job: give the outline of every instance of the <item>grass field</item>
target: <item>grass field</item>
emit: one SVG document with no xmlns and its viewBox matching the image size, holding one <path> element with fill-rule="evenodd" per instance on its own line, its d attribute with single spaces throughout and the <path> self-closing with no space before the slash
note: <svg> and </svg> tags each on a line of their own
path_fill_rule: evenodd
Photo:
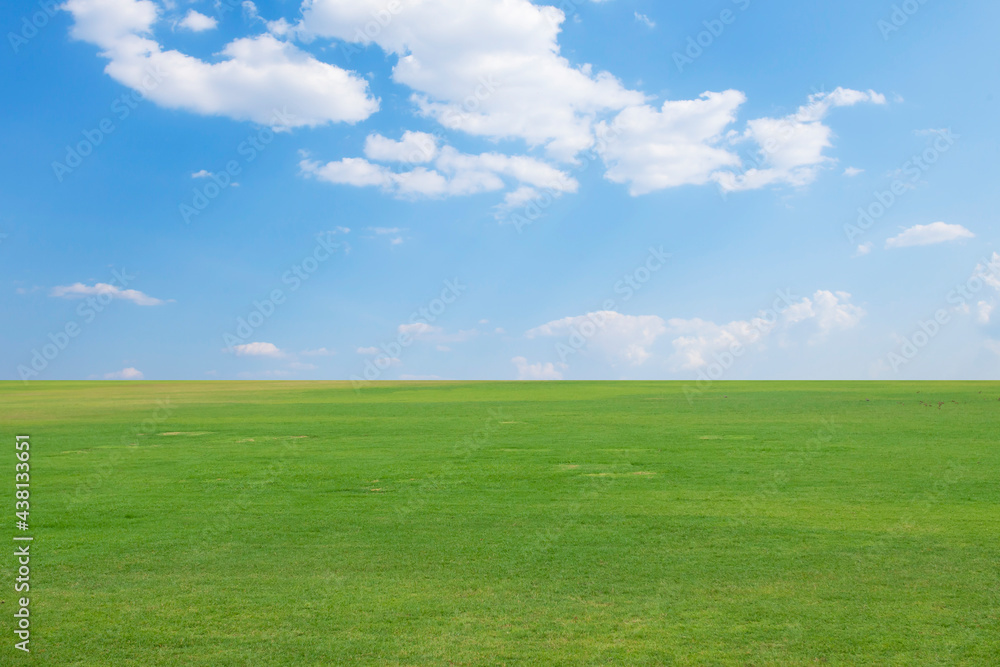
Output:
<svg viewBox="0 0 1000 667">
<path fill-rule="evenodd" d="M 1000 644 L 1000 383 L 718 383 L 689 402 L 677 383 L 389 383 L 357 392 L 338 383 L 0 383 L 3 487 L 13 489 L 15 433 L 31 434 L 32 655 L 13 650 L 14 559 L 6 556 L 0 591 L 4 627 L 1 664 L 148 665 L 998 665 Z M 13 492 L 6 510 L 13 535 Z"/>
</svg>

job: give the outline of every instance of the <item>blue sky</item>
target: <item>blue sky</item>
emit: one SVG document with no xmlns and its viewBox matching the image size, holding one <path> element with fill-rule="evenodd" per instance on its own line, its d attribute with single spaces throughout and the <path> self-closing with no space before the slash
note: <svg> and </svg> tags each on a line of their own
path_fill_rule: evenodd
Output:
<svg viewBox="0 0 1000 667">
<path fill-rule="evenodd" d="M 63 4 L 19 0 L 2 6 L 4 148 L 0 162 L 0 287 L 4 380 L 108 379 L 677 379 L 699 384 L 718 379 L 992 379 L 1000 369 L 1000 244 L 997 233 L 999 6 L 985 1 L 766 3 L 750 0 L 686 3 L 581 0 L 548 5 L 520 0 L 308 0 L 304 2 L 73 0 Z"/>
</svg>

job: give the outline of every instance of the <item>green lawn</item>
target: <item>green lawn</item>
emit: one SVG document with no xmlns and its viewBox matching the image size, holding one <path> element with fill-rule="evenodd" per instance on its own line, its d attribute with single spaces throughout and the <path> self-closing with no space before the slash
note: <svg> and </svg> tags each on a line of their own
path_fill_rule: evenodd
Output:
<svg viewBox="0 0 1000 667">
<path fill-rule="evenodd" d="M 1 664 L 98 665 L 998 665 L 1000 647 L 1000 383 L 717 383 L 689 401 L 677 383 L 387 383 L 359 391 L 340 383 L 54 383 L 0 383 L 0 429 L 10 537 L 14 531 L 14 435 L 31 434 L 32 655 L 13 650 L 14 558 L 3 558 Z"/>
</svg>

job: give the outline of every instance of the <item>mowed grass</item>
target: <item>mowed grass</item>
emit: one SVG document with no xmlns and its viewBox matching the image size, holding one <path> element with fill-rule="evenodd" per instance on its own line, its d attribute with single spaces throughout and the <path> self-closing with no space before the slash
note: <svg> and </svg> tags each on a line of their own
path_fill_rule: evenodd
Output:
<svg viewBox="0 0 1000 667">
<path fill-rule="evenodd" d="M 58 383 L 0 384 L 0 420 L 6 488 L 13 489 L 14 434 L 32 435 L 32 664 L 61 665 L 997 665 L 1000 657 L 1000 383 L 718 383 L 690 400 L 676 383 L 387 383 L 359 391 L 338 383 Z M 20 664 L 26 657 L 13 650 L 13 557 L 6 557 L 0 591 L 4 631 L 0 664 Z M 13 534 L 13 493 L 7 493 L 7 516 Z"/>
</svg>

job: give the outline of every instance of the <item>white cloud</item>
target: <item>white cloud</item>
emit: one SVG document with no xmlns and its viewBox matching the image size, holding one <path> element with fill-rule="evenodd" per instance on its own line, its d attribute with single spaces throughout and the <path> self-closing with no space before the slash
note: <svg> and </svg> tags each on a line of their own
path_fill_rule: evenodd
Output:
<svg viewBox="0 0 1000 667">
<path fill-rule="evenodd" d="M 389 139 L 377 133 L 368 135 L 364 148 L 364 153 L 366 157 L 372 160 L 384 162 L 399 162 L 415 164 L 429 162 L 435 158 L 438 152 L 437 140 L 433 135 L 421 132 L 405 131 L 399 141 Z"/>
<path fill-rule="evenodd" d="M 300 167 L 304 173 L 325 181 L 336 184 L 350 185 L 355 187 L 376 186 L 387 188 L 390 184 L 389 171 L 384 167 L 373 164 L 362 158 L 343 158 L 342 160 L 329 162 L 324 165 L 312 160 L 306 159 L 300 161 Z"/>
<path fill-rule="evenodd" d="M 857 246 L 856 252 L 856 256 L 863 256 L 868 254 L 872 251 L 873 247 L 873 242 L 866 242 Z"/>
<path fill-rule="evenodd" d="M 552 362 L 541 362 L 530 365 L 525 357 L 514 357 L 511 361 L 516 366 L 518 373 L 518 380 L 563 380 L 563 375 Z"/>
<path fill-rule="evenodd" d="M 750 140 L 759 146 L 758 162 L 739 174 L 726 171 L 718 171 L 713 177 L 725 191 L 754 189 L 774 184 L 807 185 L 815 179 L 821 166 L 832 160 L 822 152 L 831 145 L 832 129 L 821 122 L 832 108 L 851 106 L 865 102 L 881 105 L 886 103 L 885 96 L 870 90 L 866 92 L 837 87 L 833 92 L 810 95 L 808 102 L 792 114 L 781 118 L 760 118 L 749 121 L 744 133 L 733 139 L 737 142 Z"/>
<path fill-rule="evenodd" d="M 657 24 L 647 16 L 636 11 L 634 14 L 635 21 L 643 24 L 650 28 L 654 28 Z"/>
<path fill-rule="evenodd" d="M 852 177 L 859 175 L 865 171 L 864 169 L 849 166 L 849 167 L 845 168 L 844 173 L 845 176 Z"/>
<path fill-rule="evenodd" d="M 721 145 L 724 131 L 736 118 L 736 112 L 746 99 L 743 93 L 732 89 L 721 93 L 706 92 L 696 100 L 665 101 L 659 111 L 648 105 L 630 107 L 621 112 L 610 124 L 602 122 L 598 127 L 598 136 L 606 138 L 597 146 L 607 166 L 606 178 L 617 183 L 628 183 L 631 195 L 645 194 L 656 190 L 688 184 L 703 184 L 708 182 L 714 172 L 724 167 L 733 167 L 739 164 L 739 157 Z"/>
<path fill-rule="evenodd" d="M 368 227 L 367 229 L 377 235 L 395 235 L 405 231 L 405 229 L 396 227 L 389 228 L 385 227 Z"/>
<path fill-rule="evenodd" d="M 210 172 L 204 169 L 191 173 L 191 177 L 196 179 L 205 178 L 209 178 L 213 176 L 212 172 Z"/>
<path fill-rule="evenodd" d="M 734 345 L 743 348 L 761 343 L 765 338 L 778 331 L 786 331 L 804 322 L 812 322 L 814 334 L 811 339 L 812 344 L 819 342 L 832 332 L 850 329 L 858 325 L 865 314 L 863 309 L 850 303 L 851 295 L 845 292 L 834 292 L 819 290 L 811 298 L 805 297 L 800 300 L 788 302 L 780 313 L 775 311 L 765 312 L 749 320 L 740 320 L 721 325 L 697 318 L 688 320 L 675 318 L 667 322 L 671 334 L 675 336 L 672 342 L 674 353 L 670 360 L 671 365 L 677 370 L 692 370 L 701 368 L 711 363 L 715 355 L 733 351 Z"/>
<path fill-rule="evenodd" d="M 216 28 L 218 23 L 216 19 L 205 15 L 191 9 L 183 19 L 177 24 L 181 27 L 194 32 L 200 32 L 210 30 Z"/>
<path fill-rule="evenodd" d="M 380 351 L 378 347 L 371 346 L 369 347 L 361 347 L 357 348 L 356 353 L 362 355 L 371 356 L 379 354 Z"/>
<path fill-rule="evenodd" d="M 89 296 L 104 297 L 115 299 L 130 301 L 140 306 L 155 306 L 167 303 L 163 300 L 149 296 L 140 291 L 132 289 L 121 289 L 117 286 L 105 283 L 98 283 L 89 286 L 82 283 L 76 283 L 68 286 L 59 286 L 52 288 L 49 296 L 67 298 L 85 298 Z"/>
<path fill-rule="evenodd" d="M 498 212 L 498 217 L 502 217 L 507 212 L 516 209 L 524 207 L 532 201 L 539 199 L 541 195 L 537 189 L 529 186 L 521 186 L 507 193 L 502 203 L 496 207 Z"/>
<path fill-rule="evenodd" d="M 814 180 L 820 167 L 831 160 L 822 153 L 831 143 L 832 130 L 821 122 L 832 108 L 867 102 L 884 105 L 885 97 L 873 91 L 864 92 L 838 88 L 832 92 L 815 94 L 794 113 L 782 118 L 759 118 L 748 121 L 742 134 L 730 128 L 746 98 L 741 91 L 705 92 L 696 100 L 668 100 L 658 109 L 645 105 L 627 107 L 611 122 L 602 122 L 597 125 L 598 149 L 607 165 L 607 178 L 614 182 L 628 184 L 631 195 L 641 195 L 661 189 L 691 184 L 699 185 L 714 181 L 725 191 L 754 189 L 777 184 L 806 185 Z M 754 141 L 760 148 L 753 162 L 746 165 L 736 152 L 737 145 Z"/>
<path fill-rule="evenodd" d="M 441 333 L 443 331 L 441 327 L 437 327 L 423 322 L 414 322 L 416 323 L 402 324 L 398 326 L 397 333 L 401 335 L 408 335 L 415 339 Z"/>
<path fill-rule="evenodd" d="M 612 311 L 597 311 L 580 316 L 568 317 L 549 322 L 526 332 L 526 338 L 547 337 L 564 337 L 573 347 L 580 347 L 580 343 L 574 343 L 574 338 L 585 343 L 592 349 L 600 351 L 615 362 L 621 361 L 633 366 L 641 365 L 650 358 L 649 348 L 660 335 L 664 334 L 667 330 L 663 319 L 657 316 L 637 316 L 625 315 Z"/>
<path fill-rule="evenodd" d="M 62 6 L 73 15 L 72 37 L 98 46 L 109 62 L 105 70 L 113 79 L 138 91 L 161 106 L 255 122 L 279 128 L 320 125 L 331 122 L 355 122 L 367 118 L 378 109 L 378 101 L 370 95 L 367 82 L 353 73 L 320 61 L 291 44 L 266 34 L 236 39 L 222 48 L 217 62 L 207 62 L 174 50 L 165 50 L 151 36 L 159 18 L 157 5 L 150 0 L 69 0 Z"/>
<path fill-rule="evenodd" d="M 383 0 L 313 0 L 303 5 L 303 18 L 298 28 L 300 35 L 335 38 L 357 43 L 374 43 L 388 53 L 398 56 L 392 79 L 416 91 L 412 98 L 421 113 L 449 128 L 496 139 L 521 138 L 531 145 L 542 145 L 555 159 L 568 160 L 593 144 L 592 125 L 597 113 L 643 103 L 645 95 L 625 88 L 607 72 L 596 72 L 588 65 L 576 67 L 559 54 L 558 34 L 566 15 L 556 7 L 536 5 L 526 0 L 399 0 L 399 10 L 371 37 L 359 29 L 387 8 Z"/>
<path fill-rule="evenodd" d="M 243 16 L 249 21 L 254 21 L 260 19 L 259 11 L 255 3 L 251 0 L 243 0 L 241 5 Z"/>
<path fill-rule="evenodd" d="M 119 371 L 105 374 L 103 378 L 107 380 L 142 380 L 144 377 L 143 373 L 134 367 L 128 367 Z"/>
<path fill-rule="evenodd" d="M 887 239 L 886 248 L 897 248 L 929 245 L 975 237 L 973 233 L 961 225 L 957 224 L 949 224 L 942 222 L 936 222 L 926 225 L 916 225 L 905 230 L 894 237 Z"/>
<path fill-rule="evenodd" d="M 818 343 L 834 332 L 848 330 L 857 326 L 865 314 L 863 309 L 851 303 L 851 294 L 818 290 L 810 297 L 798 299 L 785 294 L 781 312 L 774 311 L 764 312 L 753 318 L 720 324 L 698 318 L 688 319 L 676 318 L 665 320 L 656 315 L 638 316 L 625 315 L 612 311 L 600 311 L 553 321 L 528 331 L 526 338 L 549 337 L 562 338 L 567 346 L 573 349 L 589 348 L 602 354 L 614 365 L 620 362 L 639 367 L 654 358 L 653 348 L 659 339 L 668 335 L 673 351 L 666 362 L 674 370 L 696 370 L 712 362 L 717 354 L 731 352 L 734 346 L 759 346 L 767 337 L 779 332 L 785 333 L 807 322 L 810 327 L 803 329 L 812 345 Z M 532 367 L 540 372 L 540 363 Z"/>
<path fill-rule="evenodd" d="M 547 188 L 557 193 L 577 191 L 578 183 L 564 172 L 542 161 L 526 156 L 512 156 L 495 153 L 473 155 L 461 153 L 449 146 L 441 149 L 431 168 L 420 166 L 408 171 L 396 172 L 385 166 L 372 163 L 364 158 L 346 158 L 324 164 L 305 158 L 299 163 L 303 173 L 331 183 L 359 187 L 376 186 L 401 198 L 433 198 L 468 195 L 505 188 L 504 176 L 516 182 Z"/>
<path fill-rule="evenodd" d="M 271 343 L 265 342 L 253 342 L 234 346 L 232 350 L 238 356 L 259 356 L 279 358 L 285 355 L 278 347 Z"/>
</svg>

